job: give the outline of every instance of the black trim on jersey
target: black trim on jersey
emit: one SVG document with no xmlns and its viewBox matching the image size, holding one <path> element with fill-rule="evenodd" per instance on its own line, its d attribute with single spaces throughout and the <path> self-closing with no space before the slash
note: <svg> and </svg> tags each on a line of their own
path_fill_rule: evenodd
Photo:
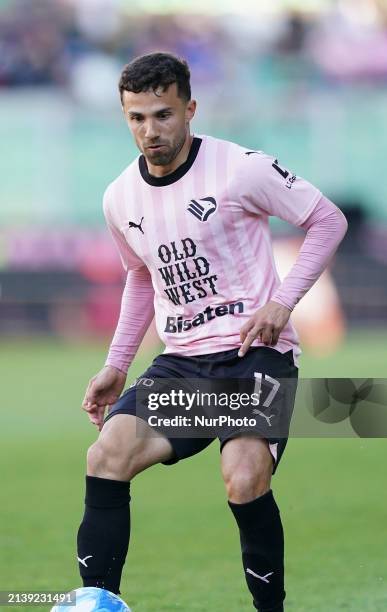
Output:
<svg viewBox="0 0 387 612">
<path fill-rule="evenodd" d="M 161 177 L 154 176 L 149 173 L 145 158 L 142 154 L 139 158 L 139 170 L 144 181 L 153 186 L 166 186 L 172 184 L 181 178 L 189 171 L 195 160 L 199 151 L 200 146 L 202 142 L 202 138 L 194 137 L 191 146 L 188 156 L 185 162 L 182 164 L 175 170 L 171 173 Z"/>
</svg>

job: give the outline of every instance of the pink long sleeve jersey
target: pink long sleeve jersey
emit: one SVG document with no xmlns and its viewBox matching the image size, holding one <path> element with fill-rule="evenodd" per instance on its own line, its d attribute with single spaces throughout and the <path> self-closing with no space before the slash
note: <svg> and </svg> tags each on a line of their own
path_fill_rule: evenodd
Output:
<svg viewBox="0 0 387 612">
<path fill-rule="evenodd" d="M 188 356 L 219 352 L 240 346 L 240 328 L 257 310 L 273 298 L 291 308 L 292 295 L 286 297 L 275 267 L 272 251 L 268 217 L 276 216 L 298 227 L 310 219 L 323 195 L 314 186 L 280 166 L 274 158 L 261 152 L 252 151 L 230 142 L 206 136 L 194 137 L 187 161 L 172 173 L 160 178 L 149 174 L 144 156 L 137 158 L 106 190 L 104 198 L 104 213 L 126 270 L 131 272 L 124 295 L 119 324 L 106 363 L 126 371 L 153 315 L 154 304 L 157 331 L 166 348 L 164 352 Z M 290 320 L 282 331 L 275 348 L 283 353 L 292 348 L 296 362 L 300 351 L 296 332 Z M 140 294 L 131 297 L 132 305 L 128 303 L 131 281 L 135 283 Z M 263 345 L 257 338 L 252 346 Z M 131 308 L 129 319 L 125 311 Z M 293 286 L 291 277 L 287 285 Z M 335 244 L 342 238 L 344 229 Z"/>
</svg>

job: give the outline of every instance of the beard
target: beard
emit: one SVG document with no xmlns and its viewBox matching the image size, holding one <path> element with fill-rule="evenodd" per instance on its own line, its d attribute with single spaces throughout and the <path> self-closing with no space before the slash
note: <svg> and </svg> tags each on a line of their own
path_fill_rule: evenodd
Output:
<svg viewBox="0 0 387 612">
<path fill-rule="evenodd" d="M 147 149 L 143 152 L 144 156 L 152 165 L 157 166 L 167 166 L 172 163 L 177 156 L 181 150 L 184 144 L 186 137 L 185 132 L 179 139 L 170 145 L 163 142 L 157 143 L 158 142 L 153 143 L 154 145 L 161 144 L 165 145 L 165 147 L 162 151 L 158 151 L 152 152 L 152 150 Z"/>
</svg>

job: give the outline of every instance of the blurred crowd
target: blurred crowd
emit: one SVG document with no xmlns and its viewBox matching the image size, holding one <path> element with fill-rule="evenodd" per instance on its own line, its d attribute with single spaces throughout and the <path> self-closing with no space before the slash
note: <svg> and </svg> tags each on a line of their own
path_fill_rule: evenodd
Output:
<svg viewBox="0 0 387 612">
<path fill-rule="evenodd" d="M 369 222 L 370 210 L 381 219 L 387 219 L 387 190 L 382 180 L 386 136 L 385 87 L 387 83 L 387 0 L 269 0 L 232 2 L 233 13 L 226 11 L 228 0 L 195 0 L 196 12 L 164 12 L 169 0 L 0 0 L 0 128 L 5 128 L 5 178 L 1 186 L 0 220 L 7 229 L 0 238 L 0 282 L 4 290 L 0 304 L 0 333 L 48 332 L 57 334 L 108 333 L 114 328 L 121 291 L 121 267 L 106 229 L 101 230 L 102 214 L 98 203 L 104 186 L 130 154 L 129 141 L 119 122 L 117 81 L 122 66 L 135 56 L 157 50 L 173 52 L 187 59 L 191 68 L 194 92 L 199 91 L 201 128 L 216 124 L 217 134 L 265 149 L 287 151 L 339 205 L 343 205 L 340 194 L 350 200 L 345 207 L 351 228 L 337 256 L 334 274 L 344 314 L 350 324 L 387 324 L 387 224 Z M 20 87 L 34 88 L 34 95 L 29 96 L 29 116 L 19 112 L 26 102 Z M 270 100 L 268 105 L 259 104 L 261 99 Z M 323 337 L 328 338 L 326 320 Z M 158 2 L 164 11 L 155 11 Z M 154 10 L 144 11 L 145 3 Z"/>
<path fill-rule="evenodd" d="M 79 88 L 86 74 L 107 83 L 122 65 L 134 56 L 155 50 L 169 50 L 187 59 L 197 80 L 207 82 L 226 79 L 230 73 L 230 64 L 259 77 L 270 67 L 270 75 L 281 70 L 285 78 L 310 77 L 315 80 L 338 82 L 357 80 L 387 81 L 387 0 L 327 0 L 325 10 L 309 12 L 301 8 L 274 13 L 204 14 L 151 14 L 129 8 L 133 4 L 110 0 L 2 0 L 0 4 L 0 87 L 35 86 L 60 86 L 70 91 Z"/>
</svg>

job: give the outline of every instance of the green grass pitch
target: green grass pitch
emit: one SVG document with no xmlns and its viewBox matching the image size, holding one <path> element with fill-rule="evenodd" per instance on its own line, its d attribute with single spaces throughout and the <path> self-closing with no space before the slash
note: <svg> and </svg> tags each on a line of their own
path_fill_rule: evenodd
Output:
<svg viewBox="0 0 387 612">
<path fill-rule="evenodd" d="M 69 345 L 51 341 L 3 343 L 0 353 L 1 377 L 1 463 L 0 590 L 67 590 L 80 586 L 76 560 L 75 536 L 83 511 L 85 452 L 98 433 L 79 408 L 88 378 L 98 370 L 103 362 L 106 345 Z M 387 527 L 386 442 L 382 439 L 295 439 L 291 440 L 272 485 L 279 503 L 286 533 L 287 612 L 382 612 L 387 610 Z M 157 466 L 138 476 L 132 483 L 132 539 L 122 584 L 122 596 L 135 612 L 247 612 L 252 610 L 251 599 L 244 582 L 236 526 L 228 509 L 220 475 L 218 442 L 214 442 L 205 452 L 173 467 Z M 305 354 L 302 360 L 301 376 L 385 377 L 387 337 L 379 334 L 351 335 L 346 344 L 334 357 L 317 359 Z M 150 357 L 142 355 L 131 369 L 131 377 L 142 372 Z"/>
</svg>

